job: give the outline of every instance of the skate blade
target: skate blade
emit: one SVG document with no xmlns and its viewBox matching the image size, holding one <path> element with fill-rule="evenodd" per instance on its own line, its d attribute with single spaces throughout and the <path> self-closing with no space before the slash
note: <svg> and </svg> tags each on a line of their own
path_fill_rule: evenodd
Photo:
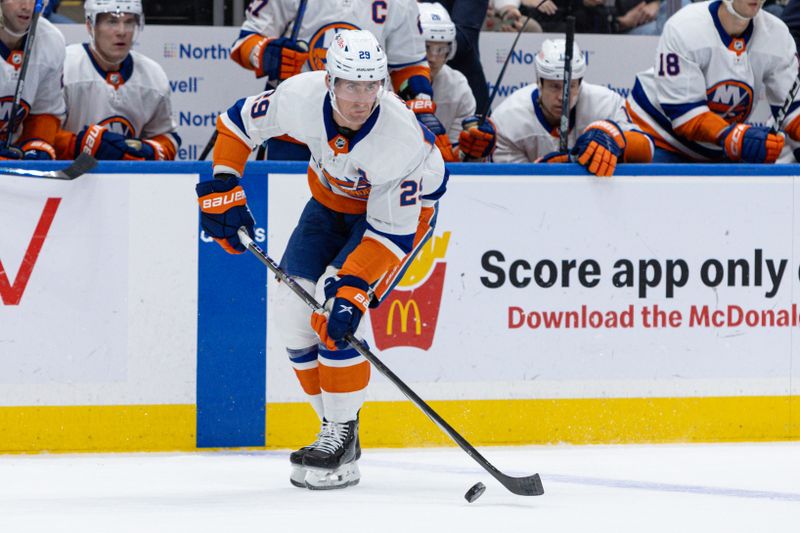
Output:
<svg viewBox="0 0 800 533">
<path fill-rule="evenodd" d="M 294 466 L 293 464 L 292 469 L 290 476 L 290 483 L 294 486 L 300 488 L 306 488 L 305 478 L 307 473 L 306 469 L 300 466 Z"/>
<path fill-rule="evenodd" d="M 359 484 L 360 478 L 360 472 L 357 463 L 353 462 L 345 465 L 335 470 L 329 470 L 306 467 L 305 487 L 311 490 L 330 490 L 341 489 Z"/>
</svg>

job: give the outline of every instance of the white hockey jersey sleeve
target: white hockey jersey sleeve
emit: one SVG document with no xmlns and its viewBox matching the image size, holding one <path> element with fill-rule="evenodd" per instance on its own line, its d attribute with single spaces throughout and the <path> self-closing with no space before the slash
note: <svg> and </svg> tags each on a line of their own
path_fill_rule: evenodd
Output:
<svg viewBox="0 0 800 533">
<path fill-rule="evenodd" d="M 677 128 L 699 115 L 708 111 L 705 76 L 694 53 L 688 49 L 685 36 L 681 35 L 678 26 L 667 24 L 658 44 L 654 69 L 658 101 L 672 124 L 673 128 Z"/>
</svg>

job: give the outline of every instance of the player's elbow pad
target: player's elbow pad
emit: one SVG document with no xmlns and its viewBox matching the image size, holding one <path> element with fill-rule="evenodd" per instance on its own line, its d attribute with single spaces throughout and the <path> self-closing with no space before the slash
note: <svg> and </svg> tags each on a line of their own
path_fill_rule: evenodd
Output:
<svg viewBox="0 0 800 533">
<path fill-rule="evenodd" d="M 638 131 L 625 131 L 624 136 L 626 141 L 626 145 L 623 156 L 624 163 L 651 163 L 654 153 L 654 144 L 652 140 L 648 135 Z"/>
</svg>

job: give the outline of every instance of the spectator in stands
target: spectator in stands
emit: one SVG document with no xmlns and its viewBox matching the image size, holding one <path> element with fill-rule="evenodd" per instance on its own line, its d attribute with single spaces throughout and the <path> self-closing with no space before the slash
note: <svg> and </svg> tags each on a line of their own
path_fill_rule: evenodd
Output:
<svg viewBox="0 0 800 533">
<path fill-rule="evenodd" d="M 67 108 L 67 118 L 63 129 L 57 136 L 56 149 L 60 159 L 72 159 L 82 151 L 104 160 L 174 160 L 181 143 L 172 114 L 169 82 L 164 70 L 158 63 L 131 49 L 144 25 L 144 18 L 141 0 L 85 0 L 86 28 L 91 38 L 89 43 L 68 45 L 64 70 L 64 97 Z"/>
<path fill-rule="evenodd" d="M 800 50 L 800 0 L 789 0 L 784 9 L 781 16 L 782 20 L 786 23 L 795 42 L 797 50 Z"/>
<path fill-rule="evenodd" d="M 446 8 L 457 28 L 456 55 L 447 63 L 453 68 L 463 73 L 467 79 L 474 95 L 478 109 L 483 109 L 488 101 L 489 95 L 486 80 L 480 59 L 479 46 L 479 39 L 480 31 L 487 13 L 488 0 L 438 0 Z"/>
<path fill-rule="evenodd" d="M 566 31 L 566 16 L 571 15 L 576 18 L 576 32 L 589 32 L 593 30 L 594 15 L 590 9 L 584 6 L 581 0 L 494 0 L 496 10 L 500 13 L 504 22 L 508 29 L 504 27 L 502 31 L 518 31 L 527 16 L 531 15 L 530 25 L 535 23 L 534 27 L 539 28 L 544 32 L 551 33 L 562 33 Z"/>
<path fill-rule="evenodd" d="M 14 2 L 0 1 L 0 84 L 0 159 L 22 159 L 47 160 L 56 158 L 53 146 L 58 128 L 65 111 L 61 88 L 65 43 L 63 35 L 46 19 L 39 19 L 18 107 L 13 127 L 9 127 L 10 116 L 23 61 L 23 51 L 32 20 L 35 0 L 19 0 Z"/>
<path fill-rule="evenodd" d="M 50 21 L 49 22 L 62 24 L 67 23 L 71 24 L 75 21 L 65 16 L 61 15 L 57 13 L 61 0 L 49 0 L 49 1 L 44 8 L 42 15 Z"/>
<path fill-rule="evenodd" d="M 489 31 L 518 32 L 527 18 L 521 14 L 520 7 L 520 0 L 490 0 L 484 25 L 482 30 Z M 534 33 L 538 33 L 544 31 L 535 19 L 531 17 L 527 22 L 525 32 Z M 555 4 L 550 0 L 544 0 L 550 6 Z"/>
</svg>

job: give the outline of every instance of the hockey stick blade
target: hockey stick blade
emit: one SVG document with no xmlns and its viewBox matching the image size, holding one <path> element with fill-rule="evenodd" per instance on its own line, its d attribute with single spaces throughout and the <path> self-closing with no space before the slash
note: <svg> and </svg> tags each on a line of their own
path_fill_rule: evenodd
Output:
<svg viewBox="0 0 800 533">
<path fill-rule="evenodd" d="M 64 169 L 55 171 L 40 171 L 27 169 L 13 168 L 4 168 L 0 167 L 0 174 L 23 176 L 28 176 L 53 179 L 69 180 L 73 180 L 94 169 L 97 164 L 97 160 L 89 154 L 81 153 L 74 161 L 73 163 Z"/>
<path fill-rule="evenodd" d="M 544 490 L 539 474 L 518 478 L 509 476 L 501 472 L 486 459 L 463 437 L 453 428 L 376 356 L 370 350 L 366 343 L 351 334 L 347 334 L 344 338 L 350 345 L 392 383 L 417 407 L 483 468 L 503 485 L 506 489 L 515 494 L 525 496 L 536 496 L 544 494 Z M 316 299 L 284 272 L 279 265 L 262 250 L 250 237 L 245 228 L 239 228 L 238 233 L 241 243 L 254 255 L 282 282 L 316 312 L 323 309 Z"/>
</svg>

